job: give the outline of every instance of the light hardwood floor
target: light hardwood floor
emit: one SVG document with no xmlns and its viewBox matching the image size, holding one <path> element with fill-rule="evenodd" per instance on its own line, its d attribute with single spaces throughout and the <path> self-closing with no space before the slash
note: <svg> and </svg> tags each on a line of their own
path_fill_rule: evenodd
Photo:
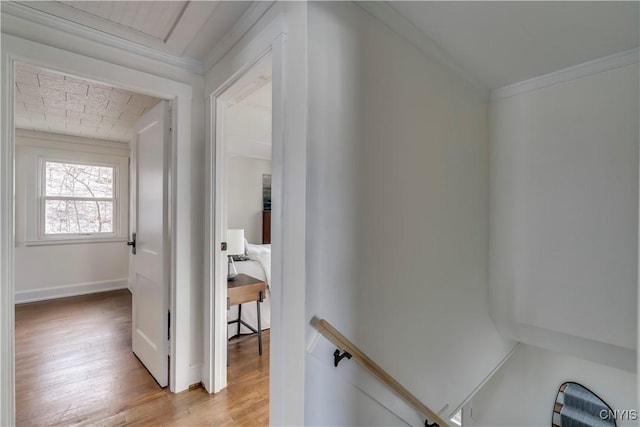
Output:
<svg viewBox="0 0 640 427">
<path fill-rule="evenodd" d="M 16 305 L 16 406 L 18 426 L 81 425 L 117 426 L 121 425 L 238 426 L 268 425 L 269 355 L 269 331 L 263 332 L 264 352 L 262 357 L 258 357 L 257 342 L 252 340 L 230 345 L 229 350 L 228 388 L 218 394 L 210 395 L 200 388 L 176 394 L 161 389 L 131 351 L 131 294 L 124 290 L 20 305 Z"/>
</svg>

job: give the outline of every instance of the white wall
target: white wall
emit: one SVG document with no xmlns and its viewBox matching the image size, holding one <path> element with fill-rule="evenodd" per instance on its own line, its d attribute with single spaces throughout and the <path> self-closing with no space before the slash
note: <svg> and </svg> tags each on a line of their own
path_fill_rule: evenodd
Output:
<svg viewBox="0 0 640 427">
<path fill-rule="evenodd" d="M 600 397 L 614 410 L 638 410 L 637 401 L 636 375 L 625 371 L 535 347 L 523 344 L 496 374 L 485 385 L 464 408 L 463 422 L 465 426 L 549 426 L 556 395 L 561 384 L 567 381 L 577 382 L 588 388 Z M 618 426 L 630 426 L 637 425 L 637 421 L 617 420 Z"/>
<path fill-rule="evenodd" d="M 265 159 L 271 159 L 272 155 L 271 132 L 272 132 L 271 125 L 272 114 L 271 109 L 240 104 L 236 104 L 230 108 L 228 106 L 224 113 L 225 137 L 227 144 L 227 153 L 231 156 L 238 156 L 251 157 Z"/>
<path fill-rule="evenodd" d="M 228 149 L 233 150 L 235 145 L 244 141 L 259 143 L 267 145 L 271 145 L 271 119 L 272 115 L 270 109 L 256 106 L 240 103 L 229 107 L 225 112 L 225 132 L 232 141 Z M 267 87 L 271 88 L 270 83 Z"/>
<path fill-rule="evenodd" d="M 324 317 L 436 412 L 448 404 L 444 417 L 454 410 L 508 353 L 515 344 L 500 337 L 489 316 L 488 284 L 489 164 L 488 104 L 471 85 L 435 60 L 427 56 L 352 3 L 309 3 L 309 130 L 307 174 L 307 317 Z M 307 357 L 305 409 L 306 425 L 345 425 L 375 423 L 402 424 L 399 419 L 392 420 L 382 406 L 364 405 L 359 391 L 334 378 L 345 368 L 333 368 L 332 348 L 322 352 L 314 350 Z M 307 332 L 310 342 L 316 334 L 310 326 Z M 338 389 L 342 399 L 335 398 Z"/>
<path fill-rule="evenodd" d="M 245 237 L 249 243 L 262 244 L 262 217 L 263 207 L 262 174 L 271 174 L 271 161 L 267 160 L 236 156 L 227 158 L 227 181 L 228 185 L 227 210 L 227 228 L 241 228 L 245 230 Z"/>
<path fill-rule="evenodd" d="M 37 153 L 47 149 L 50 154 L 67 152 L 94 155 L 98 159 L 107 156 L 121 156 L 128 160 L 129 154 L 128 144 L 103 142 L 98 143 L 84 138 L 58 136 L 39 132 L 23 132 L 16 135 L 16 175 L 15 180 L 16 190 L 15 205 L 16 209 L 15 224 L 16 235 L 15 264 L 16 301 L 20 302 L 59 297 L 111 289 L 126 288 L 128 284 L 128 249 L 124 241 L 95 243 L 53 244 L 38 246 L 30 246 L 26 243 L 29 239 L 28 206 L 35 192 L 30 177 L 37 175 L 37 162 L 32 161 L 31 152 Z M 128 213 L 128 192 L 123 195 L 126 212 Z M 123 170 L 125 178 L 128 171 Z M 128 225 L 125 221 L 125 231 Z M 124 185 L 128 188 L 128 182 Z"/>
<path fill-rule="evenodd" d="M 636 363 L 638 228 L 638 90 L 639 74 L 638 63 L 505 98 L 493 100 L 491 111 L 491 284 L 492 316 L 506 337 L 633 371 Z"/>
</svg>

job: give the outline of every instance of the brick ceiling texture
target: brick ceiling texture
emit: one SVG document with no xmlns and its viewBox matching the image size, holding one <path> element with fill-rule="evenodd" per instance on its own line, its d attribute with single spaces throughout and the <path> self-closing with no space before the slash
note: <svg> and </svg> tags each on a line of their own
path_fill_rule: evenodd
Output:
<svg viewBox="0 0 640 427">
<path fill-rule="evenodd" d="M 103 84 L 71 77 L 67 75 L 22 64 L 16 66 L 15 123 L 16 128 L 123 142 L 128 142 L 134 135 L 133 125 L 144 113 L 157 104 L 160 99 L 116 88 Z"/>
</svg>

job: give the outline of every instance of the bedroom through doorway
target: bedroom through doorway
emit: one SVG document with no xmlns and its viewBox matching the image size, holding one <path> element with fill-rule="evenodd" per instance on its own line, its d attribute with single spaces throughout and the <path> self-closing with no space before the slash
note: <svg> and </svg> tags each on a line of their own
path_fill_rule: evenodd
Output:
<svg viewBox="0 0 640 427">
<path fill-rule="evenodd" d="M 219 355 L 226 358 L 226 367 L 242 365 L 244 370 L 253 370 L 256 374 L 250 385 L 237 383 L 248 379 L 233 378 L 232 370 L 227 370 L 227 387 L 251 389 L 257 403 L 268 402 L 269 386 L 269 351 L 271 319 L 271 291 L 275 285 L 271 279 L 271 170 L 272 148 L 272 58 L 270 53 L 260 59 L 222 93 L 216 100 L 215 112 L 216 126 L 216 189 L 221 197 L 216 204 L 215 228 L 220 232 L 222 243 L 215 284 L 226 288 L 227 308 L 227 330 L 226 351 Z M 264 413 L 264 421 L 268 424 L 268 405 L 260 405 Z"/>
<path fill-rule="evenodd" d="M 153 234 L 169 239 L 166 195 L 154 198 L 153 204 L 146 202 L 152 190 L 158 188 L 168 194 L 168 171 L 160 153 L 168 155 L 170 144 L 169 122 L 170 102 L 157 97 L 56 69 L 20 62 L 15 65 L 14 84 L 15 184 L 17 188 L 15 202 L 15 331 L 16 423 L 29 425 L 58 423 L 71 424 L 111 411 L 144 395 L 156 393 L 169 384 L 168 311 L 169 279 L 167 274 L 151 284 L 155 287 L 148 293 L 140 286 L 142 274 L 134 251 L 128 247 L 129 236 L 138 234 L 138 257 L 151 247 L 144 239 Z M 162 271 L 170 256 L 170 247 L 152 248 L 164 257 L 157 263 Z M 141 343 L 141 334 L 160 350 L 151 355 Z M 150 211 L 166 226 L 160 229 L 160 221 L 150 222 Z M 150 293 L 165 298 L 148 301 Z M 149 180 L 150 171 L 163 182 Z M 113 387 L 114 378 L 120 378 L 117 389 Z M 85 394 L 88 389 L 94 390 L 90 398 Z M 138 222 L 154 225 L 141 228 Z"/>
</svg>

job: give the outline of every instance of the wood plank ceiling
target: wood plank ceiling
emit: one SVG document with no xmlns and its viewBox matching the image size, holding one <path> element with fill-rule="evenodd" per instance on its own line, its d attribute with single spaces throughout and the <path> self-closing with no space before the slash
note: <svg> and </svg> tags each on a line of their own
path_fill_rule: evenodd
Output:
<svg viewBox="0 0 640 427">
<path fill-rule="evenodd" d="M 169 55 L 201 61 L 204 57 L 228 32 L 252 3 L 248 1 L 188 1 L 184 0 L 172 1 L 125 1 L 102 0 L 98 1 L 34 1 L 20 2 L 21 6 L 48 14 L 62 25 L 72 23 L 95 30 L 97 34 L 107 34 Z"/>
<path fill-rule="evenodd" d="M 161 40 L 166 41 L 182 16 L 189 2 L 185 1 L 123 1 L 119 2 L 109 1 L 62 1 L 61 3 L 73 8 L 104 19 L 117 25 L 137 31 Z M 152 15 L 155 19 L 149 19 Z"/>
</svg>

